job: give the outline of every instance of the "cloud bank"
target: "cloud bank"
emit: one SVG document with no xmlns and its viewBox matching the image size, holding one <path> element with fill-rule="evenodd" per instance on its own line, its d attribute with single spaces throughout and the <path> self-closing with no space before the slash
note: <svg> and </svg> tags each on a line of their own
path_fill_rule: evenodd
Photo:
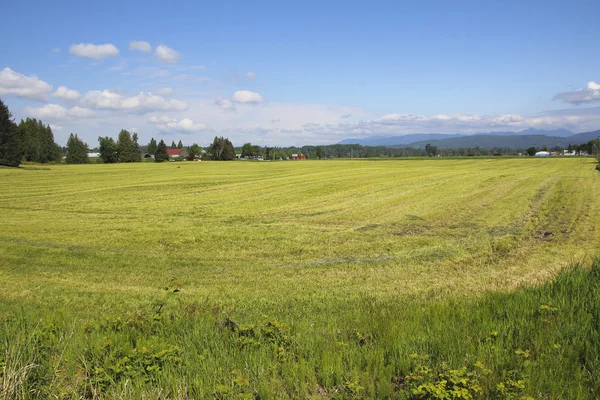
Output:
<svg viewBox="0 0 600 400">
<path fill-rule="evenodd" d="M 600 102 L 600 84 L 593 81 L 589 81 L 586 88 L 577 89 L 573 91 L 561 92 L 554 96 L 554 100 L 558 100 L 575 105 L 589 104 L 590 103 Z"/>
<path fill-rule="evenodd" d="M 0 95 L 13 95 L 19 97 L 35 100 L 45 100 L 52 89 L 51 85 L 39 79 L 34 74 L 28 77 L 22 74 L 18 73 L 7 67 L 0 71 Z"/>
</svg>

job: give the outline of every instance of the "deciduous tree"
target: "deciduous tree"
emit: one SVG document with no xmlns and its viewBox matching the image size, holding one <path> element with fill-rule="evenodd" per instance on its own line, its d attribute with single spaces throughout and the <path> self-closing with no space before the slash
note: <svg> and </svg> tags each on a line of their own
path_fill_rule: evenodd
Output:
<svg viewBox="0 0 600 400">
<path fill-rule="evenodd" d="M 202 150 L 202 149 L 199 145 L 194 143 L 193 145 L 188 148 L 188 155 L 187 159 L 190 161 L 192 161 L 198 156 L 199 156 Z"/>
<path fill-rule="evenodd" d="M 99 144 L 99 148 L 100 156 L 104 163 L 115 163 L 118 161 L 117 148 L 116 144 L 113 138 L 106 136 L 108 137 L 98 137 Z"/>
<path fill-rule="evenodd" d="M 219 160 L 223 161 L 232 160 L 236 158 L 235 151 L 233 145 L 229 139 L 215 136 L 213 143 L 209 147 L 208 152 L 212 160 Z"/>
<path fill-rule="evenodd" d="M 80 139 L 79 139 L 77 134 L 71 133 L 67 143 L 66 162 L 68 164 L 84 164 L 89 162 L 88 155 L 89 150 L 87 144 Z"/>
<path fill-rule="evenodd" d="M 317 146 L 315 150 L 315 155 L 317 159 L 321 159 L 322 157 L 322 150 L 321 146 Z"/>
</svg>

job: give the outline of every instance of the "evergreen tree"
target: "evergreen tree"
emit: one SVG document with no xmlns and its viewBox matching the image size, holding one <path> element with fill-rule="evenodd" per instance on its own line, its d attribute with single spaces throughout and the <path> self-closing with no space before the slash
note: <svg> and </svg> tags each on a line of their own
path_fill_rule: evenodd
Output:
<svg viewBox="0 0 600 400">
<path fill-rule="evenodd" d="M 157 143 L 155 139 L 151 137 L 151 141 L 149 143 L 146 148 L 147 153 L 154 155 L 156 153 L 157 149 Z"/>
<path fill-rule="evenodd" d="M 77 134 L 73 135 L 72 132 L 67 142 L 66 163 L 69 164 L 84 164 L 89 162 L 88 156 L 87 154 L 89 150 L 87 144 L 78 138 Z"/>
<path fill-rule="evenodd" d="M 117 146 L 117 154 L 119 162 L 132 162 L 141 161 L 139 150 L 140 149 L 136 150 L 136 144 L 133 140 L 131 134 L 126 130 L 121 130 L 118 137 Z"/>
<path fill-rule="evenodd" d="M 62 156 L 62 150 L 60 146 L 55 143 L 53 133 L 49 125 L 44 126 L 41 120 L 37 123 L 39 124 L 38 128 L 40 137 L 40 157 L 39 162 L 44 163 L 55 161 L 59 161 Z"/>
<path fill-rule="evenodd" d="M 28 118 L 24 121 L 22 119 L 18 127 L 19 132 L 22 142 L 22 146 L 23 156 L 26 161 L 30 162 L 34 162 L 38 161 L 39 157 L 39 142 L 37 132 L 37 120 Z"/>
<path fill-rule="evenodd" d="M 20 164 L 22 152 L 20 135 L 16 125 L 12 120 L 12 116 L 7 106 L 0 99 L 0 165 L 16 167 Z"/>
<path fill-rule="evenodd" d="M 157 148 L 155 156 L 155 162 L 169 161 L 169 158 L 167 150 L 168 150 L 167 146 L 163 140 L 161 138 L 161 140 L 158 145 Z"/>
<path fill-rule="evenodd" d="M 177 147 L 179 149 L 180 149 L 184 148 L 183 144 L 181 140 L 179 140 Z"/>
<path fill-rule="evenodd" d="M 177 146 L 173 140 L 172 143 L 170 147 L 170 149 L 176 149 L 177 147 Z"/>
<path fill-rule="evenodd" d="M 132 152 L 133 162 L 141 162 L 142 158 L 140 147 L 138 141 L 138 135 L 137 133 L 133 133 L 132 137 L 133 147 Z"/>
<path fill-rule="evenodd" d="M 62 156 L 62 148 L 55 143 L 53 134 L 51 129 L 48 125 L 44 125 L 42 121 L 38 121 L 34 119 L 27 118 L 25 121 L 21 121 L 18 128 L 22 143 L 23 154 L 26 161 L 45 163 L 53 161 L 59 161 Z"/>
<path fill-rule="evenodd" d="M 118 160 L 117 150 L 117 146 L 113 138 L 107 136 L 107 137 L 98 137 L 99 145 L 99 152 L 102 159 L 104 163 L 116 163 Z"/>
</svg>

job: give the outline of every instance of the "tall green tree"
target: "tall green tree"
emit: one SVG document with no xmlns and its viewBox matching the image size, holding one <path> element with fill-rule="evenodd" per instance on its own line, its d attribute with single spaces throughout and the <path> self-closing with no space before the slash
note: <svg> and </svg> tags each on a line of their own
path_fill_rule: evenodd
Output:
<svg viewBox="0 0 600 400">
<path fill-rule="evenodd" d="M 62 150 L 59 145 L 55 143 L 53 133 L 50 127 L 35 119 L 28 118 L 25 120 L 22 119 L 18 127 L 20 137 L 21 135 L 23 153 L 26 161 L 45 163 L 53 161 L 59 161 L 62 156 Z"/>
<path fill-rule="evenodd" d="M 177 148 L 180 149 L 184 148 L 183 144 L 181 140 L 180 139 L 177 145 Z"/>
<path fill-rule="evenodd" d="M 0 165 L 16 167 L 20 164 L 22 153 L 22 145 L 20 136 L 16 124 L 12 121 L 12 116 L 7 106 L 0 99 Z"/>
<path fill-rule="evenodd" d="M 214 160 L 226 161 L 235 159 L 236 155 L 233 145 L 229 139 L 215 136 L 213 143 L 208 147 L 208 153 L 211 159 Z"/>
<path fill-rule="evenodd" d="M 141 150 L 140 148 L 138 135 L 137 133 L 133 133 L 132 137 L 133 147 L 133 161 L 136 162 L 141 162 L 142 158 Z"/>
<path fill-rule="evenodd" d="M 88 155 L 89 148 L 86 143 L 79 139 L 77 134 L 71 133 L 67 143 L 66 164 L 84 164 L 89 162 Z"/>
<path fill-rule="evenodd" d="M 189 161 L 193 161 L 195 158 L 201 154 L 202 149 L 199 145 L 194 143 L 193 145 L 188 148 L 188 154 L 187 158 Z"/>
<path fill-rule="evenodd" d="M 149 143 L 146 148 L 147 153 L 154 155 L 156 153 L 157 147 L 157 143 L 155 139 L 153 138 L 152 137 Z"/>
<path fill-rule="evenodd" d="M 167 151 L 168 149 L 166 144 L 162 138 L 157 147 L 157 148 L 155 156 L 155 162 L 160 162 L 167 161 L 169 160 L 169 156 Z"/>
<path fill-rule="evenodd" d="M 115 163 L 118 161 L 117 146 L 113 138 L 107 136 L 107 137 L 98 137 L 99 145 L 99 152 L 102 159 L 104 163 Z"/>
<path fill-rule="evenodd" d="M 130 133 L 126 130 L 121 130 L 118 137 L 117 146 L 117 153 L 119 162 L 137 162 L 141 161 L 141 158 L 139 150 L 139 146 L 137 143 L 137 135 L 135 135 L 136 141 L 134 141 Z"/>
<path fill-rule="evenodd" d="M 172 145 L 171 143 L 170 149 L 176 149 L 177 147 L 176 143 L 173 141 L 172 140 Z"/>
<path fill-rule="evenodd" d="M 246 157 L 250 158 L 259 156 L 261 152 L 261 148 L 259 146 L 253 145 L 250 143 L 245 143 L 242 147 L 241 153 L 241 157 L 247 158 Z"/>
<path fill-rule="evenodd" d="M 317 159 L 322 159 L 322 148 L 321 146 L 317 146 L 315 150 L 315 155 Z"/>
<path fill-rule="evenodd" d="M 60 146 L 55 143 L 53 133 L 49 125 L 44 126 L 42 122 L 43 121 L 39 121 L 40 139 L 40 158 L 39 162 L 44 163 L 55 161 L 59 161 L 62 156 L 62 150 Z"/>
<path fill-rule="evenodd" d="M 39 160 L 39 142 L 38 127 L 37 120 L 28 118 L 25 120 L 21 120 L 18 127 L 23 146 L 22 145 L 23 154 L 25 161 L 31 162 L 35 162 Z"/>
</svg>

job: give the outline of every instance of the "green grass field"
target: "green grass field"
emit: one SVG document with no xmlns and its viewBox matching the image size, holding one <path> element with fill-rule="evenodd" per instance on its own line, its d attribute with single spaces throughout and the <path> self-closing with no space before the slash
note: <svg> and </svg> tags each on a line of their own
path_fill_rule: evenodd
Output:
<svg viewBox="0 0 600 400">
<path fill-rule="evenodd" d="M 152 163 L 0 169 L 0 332 L 0 363 L 3 373 L 0 397 L 13 398 L 521 398 L 597 398 L 600 394 L 600 302 L 599 262 L 589 269 L 600 246 L 600 177 L 593 159 L 352 160 L 288 162 L 216 162 Z M 579 263 L 583 266 L 558 274 L 561 269 Z"/>
</svg>

